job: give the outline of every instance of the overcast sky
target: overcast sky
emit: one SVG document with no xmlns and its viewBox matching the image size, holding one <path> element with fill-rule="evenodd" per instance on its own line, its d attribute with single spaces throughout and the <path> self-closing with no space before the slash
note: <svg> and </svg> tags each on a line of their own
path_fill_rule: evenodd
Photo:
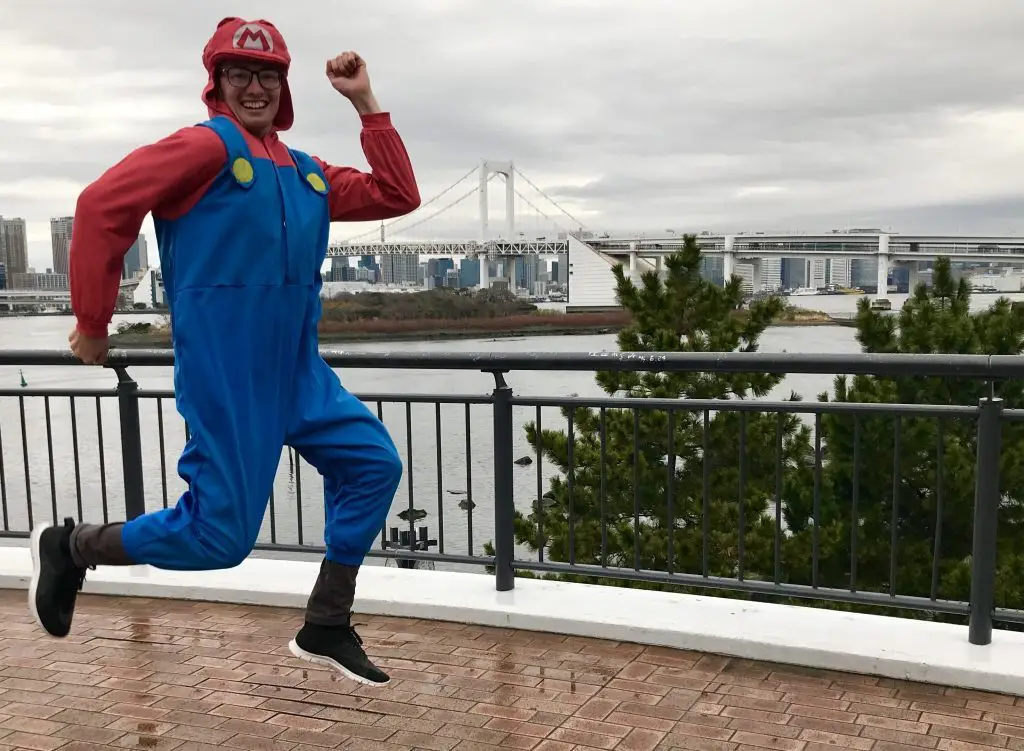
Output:
<svg viewBox="0 0 1024 751">
<path fill-rule="evenodd" d="M 425 201 L 485 159 L 513 160 L 521 172 L 590 229 L 613 231 L 815 231 L 846 227 L 881 227 L 904 232 L 1024 233 L 1024 53 L 1024 3 L 1019 0 L 663 0 L 402 0 L 346 1 L 180 0 L 158 3 L 118 0 L 0 0 L 0 216 L 22 216 L 29 222 L 30 260 L 40 270 L 51 265 L 48 218 L 73 212 L 78 191 L 133 148 L 205 118 L 201 50 L 218 21 L 227 14 L 272 20 L 291 48 L 296 121 L 285 142 L 330 161 L 367 168 L 358 143 L 359 119 L 324 78 L 324 59 L 351 48 L 365 56 L 379 101 L 390 112 L 410 151 Z M 473 198 L 408 233 L 425 239 L 449 235 L 476 237 L 477 200 Z M 549 232 L 555 225 L 519 200 L 519 230 Z M 521 193 L 565 228 L 573 223 L 521 180 Z M 339 240 L 368 231 L 368 225 L 335 225 L 331 236 Z M 468 181 L 423 211 L 432 212 L 473 187 Z M 498 195 L 491 222 L 503 222 Z M 144 224 L 155 257 L 151 222 Z"/>
</svg>

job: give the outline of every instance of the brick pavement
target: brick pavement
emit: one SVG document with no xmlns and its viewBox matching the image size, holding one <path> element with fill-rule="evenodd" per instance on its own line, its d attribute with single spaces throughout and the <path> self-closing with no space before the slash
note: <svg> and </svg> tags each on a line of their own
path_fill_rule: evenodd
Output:
<svg viewBox="0 0 1024 751">
<path fill-rule="evenodd" d="M 286 645 L 302 618 L 298 610 L 83 595 L 73 635 L 62 641 L 41 637 L 27 614 L 24 591 L 0 591 L 0 751 L 19 749 L 78 751 L 114 748 L 197 750 L 420 749 L 463 751 L 491 749 L 657 751 L 672 749 L 718 751 L 858 749 L 1024 750 L 1024 699 L 620 643 L 447 623 L 378 617 L 358 618 L 368 650 L 392 671 L 392 685 L 381 689 L 357 686 L 291 657 Z"/>
</svg>

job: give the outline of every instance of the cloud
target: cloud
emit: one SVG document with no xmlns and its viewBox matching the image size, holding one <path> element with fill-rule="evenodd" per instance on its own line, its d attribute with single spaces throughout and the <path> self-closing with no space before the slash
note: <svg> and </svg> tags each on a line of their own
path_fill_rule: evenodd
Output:
<svg viewBox="0 0 1024 751">
<path fill-rule="evenodd" d="M 286 4 L 261 0 L 188 0 L 145 7 L 128 1 L 4 0 L 5 21 L 0 34 L 0 214 L 25 217 L 30 224 L 32 262 L 49 266 L 48 217 L 71 212 L 78 190 L 133 148 L 203 118 L 201 50 L 219 18 L 229 15 L 269 18 L 282 30 L 292 52 L 296 124 L 285 140 L 330 161 L 367 168 L 358 141 L 359 119 L 323 78 L 323 60 L 345 49 L 357 49 L 367 60 L 379 99 L 392 114 L 413 158 L 425 199 L 444 189 L 484 158 L 513 160 L 530 181 L 595 230 L 818 230 L 865 224 L 905 231 L 1023 232 L 1020 135 L 1024 121 L 1024 60 L 1019 53 L 1024 4 L 997 0 L 862 0 L 854 4 L 813 0 L 603 0 L 519 0 L 508 5 L 467 0 L 383 0 L 358 6 L 315 0 Z M 474 197 L 408 232 L 418 237 L 475 237 L 477 202 Z M 516 186 L 537 208 L 519 200 L 519 228 L 549 233 L 553 219 L 568 227 L 573 222 L 520 178 Z M 491 185 L 492 225 L 502 224 L 502 187 Z M 372 223 L 333 227 L 336 239 L 376 230 Z M 468 180 L 423 212 L 431 213 L 474 186 Z"/>
</svg>

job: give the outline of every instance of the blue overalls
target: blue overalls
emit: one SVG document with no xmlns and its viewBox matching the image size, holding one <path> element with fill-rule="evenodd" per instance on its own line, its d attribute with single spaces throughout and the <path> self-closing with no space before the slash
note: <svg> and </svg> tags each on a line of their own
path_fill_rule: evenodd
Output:
<svg viewBox="0 0 1024 751">
<path fill-rule="evenodd" d="M 229 118 L 217 117 L 200 124 L 218 133 L 227 148 L 226 166 L 195 206 L 179 219 L 155 221 L 164 285 L 172 318 L 176 406 L 192 431 L 177 467 L 188 486 L 175 507 L 144 515 L 125 524 L 122 540 L 127 554 L 137 562 L 172 570 L 210 570 L 238 566 L 252 551 L 264 518 L 284 445 L 290 445 L 324 477 L 326 558 L 342 565 L 359 565 L 383 526 L 402 475 L 402 462 L 385 427 L 365 405 L 345 390 L 318 352 L 317 327 L 321 312 L 320 269 L 325 260 L 330 220 L 326 177 L 309 155 L 289 150 L 297 167 L 282 167 L 265 158 L 254 159 L 241 132 Z"/>
</svg>

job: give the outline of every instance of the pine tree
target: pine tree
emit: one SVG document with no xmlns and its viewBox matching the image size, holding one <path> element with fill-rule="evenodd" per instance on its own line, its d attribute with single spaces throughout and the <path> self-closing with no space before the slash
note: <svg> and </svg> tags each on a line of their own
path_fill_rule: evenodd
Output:
<svg viewBox="0 0 1024 751">
<path fill-rule="evenodd" d="M 774 574 L 775 522 L 770 512 L 776 487 L 776 430 L 781 425 L 783 474 L 782 499 L 810 494 L 809 431 L 796 416 L 749 412 L 688 410 L 684 401 L 675 410 L 643 408 L 648 399 L 746 399 L 765 396 L 784 376 L 764 373 L 661 372 L 655 369 L 643 373 L 599 372 L 595 380 L 607 394 L 635 400 L 638 408 L 562 409 L 569 430 L 538 430 L 532 422 L 526 428 L 529 441 L 560 469 L 544 498 L 528 515 L 516 514 L 516 542 L 534 550 L 543 545 L 547 560 L 726 577 L 771 578 Z M 666 279 L 651 271 L 642 275 L 639 287 L 618 266 L 614 268 L 617 299 L 633 320 L 617 337 L 622 352 L 756 352 L 760 335 L 784 307 L 778 298 L 759 299 L 744 309 L 740 280 L 734 276 L 724 288 L 700 277 L 701 256 L 695 236 L 686 236 L 683 248 L 665 259 Z M 745 485 L 740 484 L 740 444 L 744 447 Z"/>
<path fill-rule="evenodd" d="M 976 420 L 956 418 L 860 416 L 857 452 L 859 491 L 856 516 L 851 512 L 854 492 L 854 417 L 828 414 L 822 421 L 823 441 L 827 448 L 822 524 L 835 532 L 822 552 L 822 585 L 847 587 L 851 583 L 851 532 L 857 539 L 856 585 L 860 589 L 890 593 L 893 581 L 898 594 L 928 597 L 932 591 L 932 565 L 936 534 L 940 530 L 937 598 L 966 600 L 969 592 L 976 454 Z M 865 352 L 880 353 L 1017 355 L 1024 349 L 1024 312 L 1002 297 L 983 312 L 970 313 L 971 292 L 966 280 L 954 280 L 948 259 L 940 259 L 934 268 L 933 287 L 918 285 L 898 315 L 871 310 L 866 299 L 859 301 L 857 318 L 858 340 Z M 974 405 L 992 392 L 1003 399 L 1005 408 L 1024 408 L 1024 383 L 1008 379 L 990 383 L 971 378 L 938 378 L 918 376 L 882 377 L 860 375 L 835 378 L 835 402 Z M 1020 582 L 1024 573 L 1024 519 L 1021 508 L 1024 468 L 1024 424 L 1006 421 L 1002 433 L 1001 482 L 1004 500 L 999 529 L 999 572 L 997 597 L 1001 606 L 1022 607 Z M 937 525 L 938 487 L 943 489 L 941 531 Z M 891 544 L 895 516 L 896 547 Z M 896 560 L 894 577 L 890 559 Z"/>
</svg>

